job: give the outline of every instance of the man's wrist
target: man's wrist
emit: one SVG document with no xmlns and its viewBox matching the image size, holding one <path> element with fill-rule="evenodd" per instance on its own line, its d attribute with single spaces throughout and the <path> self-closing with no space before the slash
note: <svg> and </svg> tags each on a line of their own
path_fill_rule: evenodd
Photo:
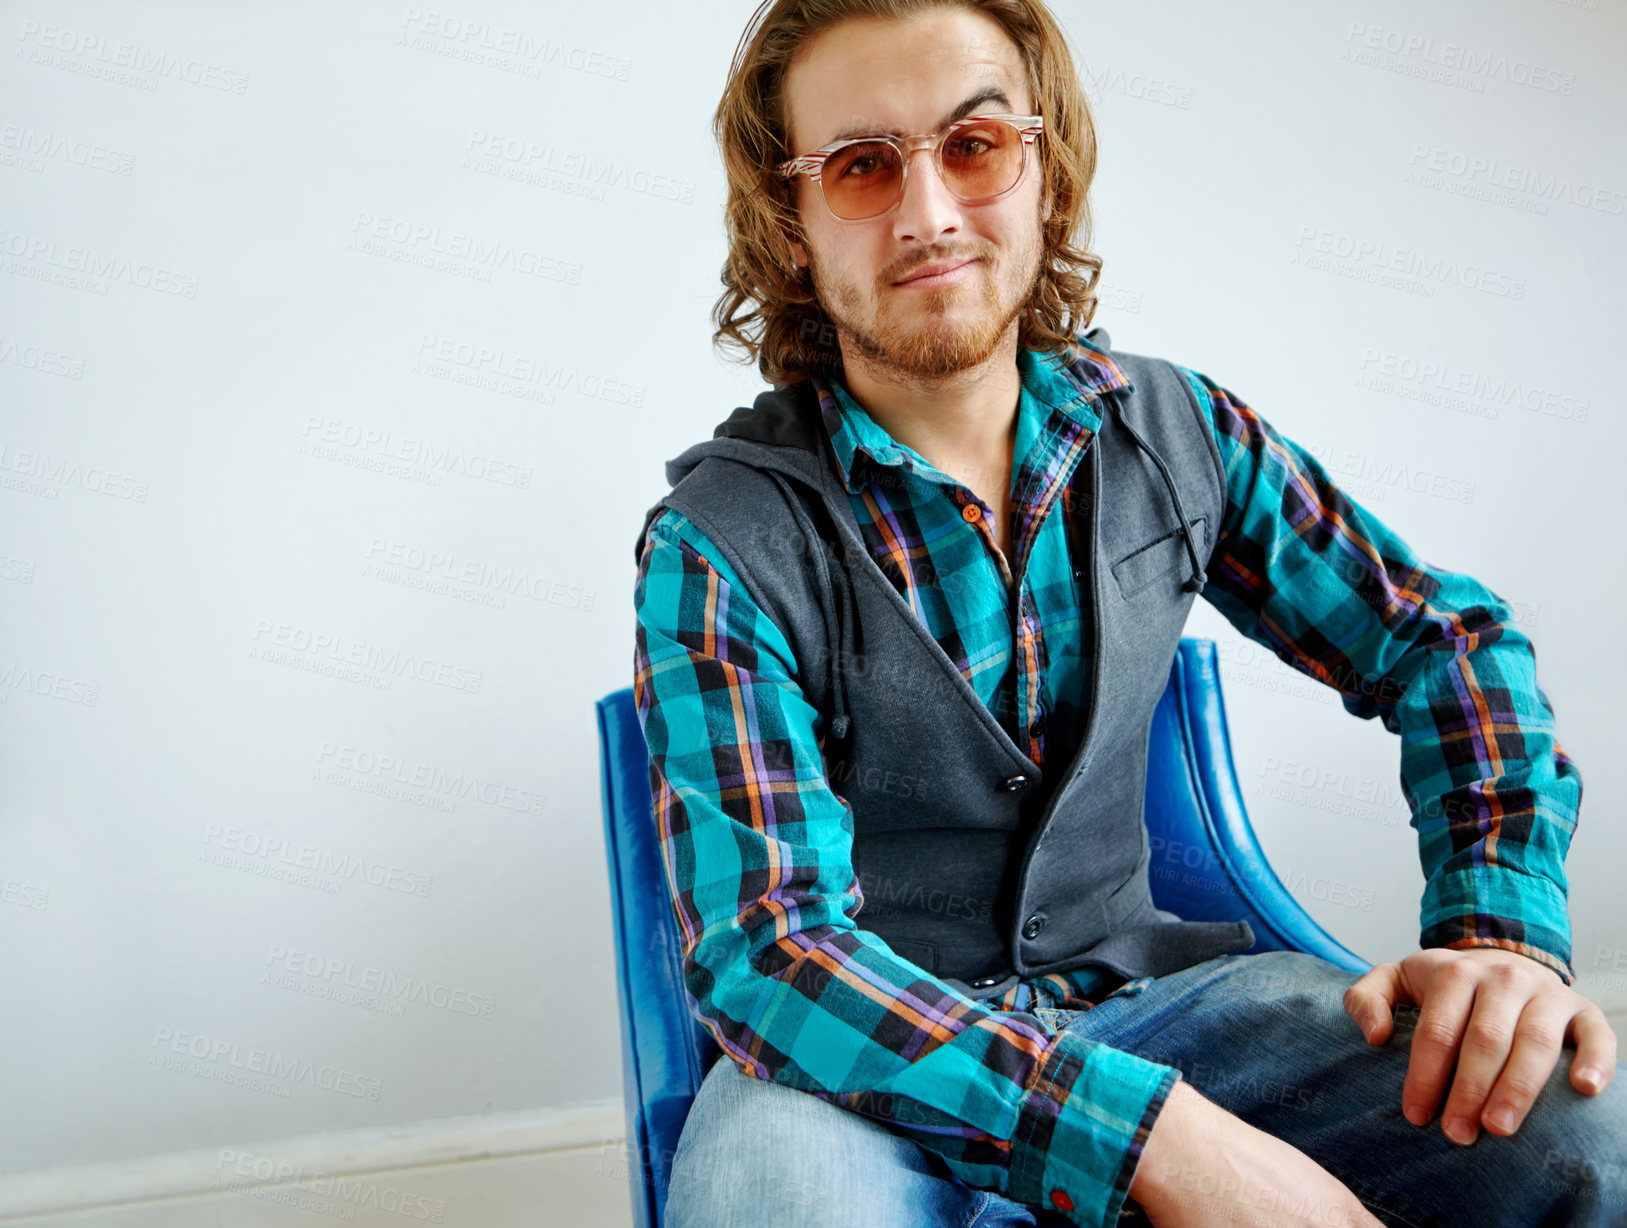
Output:
<svg viewBox="0 0 1627 1228">
<path fill-rule="evenodd" d="M 1170 1154 L 1178 1153 L 1179 1143 L 1177 1136 L 1185 1132 L 1193 1114 L 1207 1100 L 1184 1079 L 1178 1079 L 1170 1090 L 1147 1138 L 1127 1193 L 1126 1209 L 1133 1204 L 1143 1210 L 1155 1208 L 1167 1184 Z M 1121 1216 L 1129 1212 L 1121 1209 Z"/>
<path fill-rule="evenodd" d="M 1522 957 L 1552 972 L 1566 986 L 1574 986 L 1574 973 L 1565 959 L 1544 949 L 1527 944 L 1519 944 L 1493 939 L 1460 939 L 1436 948 L 1474 953 L 1485 951 L 1499 952 Z"/>
</svg>

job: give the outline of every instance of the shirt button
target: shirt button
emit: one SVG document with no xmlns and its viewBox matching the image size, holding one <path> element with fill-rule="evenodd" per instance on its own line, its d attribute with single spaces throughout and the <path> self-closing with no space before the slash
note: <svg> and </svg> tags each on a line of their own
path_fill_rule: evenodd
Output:
<svg viewBox="0 0 1627 1228">
<path fill-rule="evenodd" d="M 998 787 L 1004 791 L 1014 791 L 1025 786 L 1028 779 L 1025 775 L 1020 774 L 1007 778 L 1000 782 Z"/>
<path fill-rule="evenodd" d="M 963 519 L 970 524 L 981 520 L 982 513 L 980 507 L 975 504 L 968 504 L 963 507 L 962 511 Z"/>
<path fill-rule="evenodd" d="M 1051 1191 L 1050 1198 L 1053 1205 L 1063 1211 L 1069 1211 L 1073 1209 L 1073 1201 L 1067 1193 L 1059 1188 Z"/>
<path fill-rule="evenodd" d="M 1024 937 L 1031 940 L 1037 937 L 1043 928 L 1045 923 L 1044 918 L 1038 914 L 1029 918 L 1025 924 L 1022 932 Z"/>
<path fill-rule="evenodd" d="M 1039 738 L 1044 731 L 1044 717 L 1039 717 L 1029 725 L 1029 734 L 1031 738 Z"/>
</svg>

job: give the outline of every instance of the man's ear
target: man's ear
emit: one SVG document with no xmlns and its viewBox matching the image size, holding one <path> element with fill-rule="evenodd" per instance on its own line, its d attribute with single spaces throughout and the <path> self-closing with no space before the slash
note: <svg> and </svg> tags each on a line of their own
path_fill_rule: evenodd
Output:
<svg viewBox="0 0 1627 1228">
<path fill-rule="evenodd" d="M 792 259 L 800 267 L 808 267 L 808 258 L 806 250 L 802 244 L 792 240 L 789 244 Z"/>
</svg>

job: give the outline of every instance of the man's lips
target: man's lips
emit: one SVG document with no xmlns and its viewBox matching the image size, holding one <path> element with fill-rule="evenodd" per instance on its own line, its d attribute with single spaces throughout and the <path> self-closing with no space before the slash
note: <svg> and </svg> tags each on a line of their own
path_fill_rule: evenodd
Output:
<svg viewBox="0 0 1627 1228">
<path fill-rule="evenodd" d="M 937 262 L 924 266 L 908 277 L 894 284 L 899 286 L 912 285 L 930 286 L 951 284 L 969 275 L 969 267 L 977 262 L 978 258 L 967 258 L 957 261 Z"/>
</svg>

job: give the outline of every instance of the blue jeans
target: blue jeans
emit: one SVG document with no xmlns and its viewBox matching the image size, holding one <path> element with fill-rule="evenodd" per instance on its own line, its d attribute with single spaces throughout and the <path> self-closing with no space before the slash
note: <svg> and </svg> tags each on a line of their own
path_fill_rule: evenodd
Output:
<svg viewBox="0 0 1627 1228">
<path fill-rule="evenodd" d="M 1483 1129 L 1468 1147 L 1451 1142 L 1439 1126 L 1445 1093 L 1431 1123 L 1415 1127 L 1401 1115 L 1401 1096 L 1418 1009 L 1399 1005 L 1392 1035 L 1382 1047 L 1371 1047 L 1341 1002 L 1357 975 L 1301 951 L 1225 955 L 1167 976 L 1132 979 L 1089 1010 L 1035 1010 L 1042 1022 L 1177 1068 L 1198 1091 L 1241 1119 L 1303 1151 L 1351 1189 L 1383 1224 L 1407 1228 L 1620 1228 L 1627 1223 L 1627 1082 L 1619 1076 L 1594 1097 L 1577 1092 L 1568 1080 L 1575 1047 L 1565 1044 L 1546 1084 L 1514 1135 L 1502 1138 Z M 666 1228 L 993 1228 L 997 1225 L 1068 1225 L 1061 1212 L 964 1185 L 935 1155 L 880 1123 L 792 1088 L 744 1075 L 724 1056 L 706 1074 L 676 1148 L 665 1214 Z M 1149 1221 L 1140 1212 L 1120 1219 L 1125 1228 L 1145 1228 Z"/>
</svg>

